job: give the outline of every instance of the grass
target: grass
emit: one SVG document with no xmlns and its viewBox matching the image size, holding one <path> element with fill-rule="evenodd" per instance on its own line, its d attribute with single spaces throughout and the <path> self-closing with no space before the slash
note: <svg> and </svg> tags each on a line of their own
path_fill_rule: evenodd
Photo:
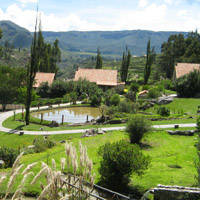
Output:
<svg viewBox="0 0 200 200">
<path fill-rule="evenodd" d="M 175 98 L 173 102 L 169 104 L 165 105 L 164 106 L 170 109 L 171 113 L 182 114 L 186 113 L 190 115 L 194 115 L 197 114 L 197 110 L 199 105 L 200 105 L 200 99 L 198 98 Z M 155 108 L 151 108 L 147 110 L 147 111 L 155 113 L 156 109 L 159 106 L 155 106 Z"/>
<path fill-rule="evenodd" d="M 90 125 L 78 126 L 70 127 L 63 125 L 64 126 L 54 127 L 52 128 L 47 126 L 33 123 L 28 124 L 26 127 L 25 122 L 19 121 L 14 121 L 13 116 L 8 118 L 3 122 L 3 126 L 7 128 L 20 130 L 37 131 L 42 131 L 39 129 L 43 128 L 44 131 L 52 131 L 69 130 L 85 129 L 94 128 L 111 127 L 117 127 L 126 125 L 124 124 L 120 124 L 96 125 Z"/>
<path fill-rule="evenodd" d="M 171 136 L 164 131 L 160 130 L 158 131 L 154 131 L 150 133 L 144 138 L 143 143 L 150 145 L 148 148 L 143 149 L 143 152 L 151 157 L 151 163 L 148 170 L 146 172 L 141 178 L 133 174 L 131 180 L 131 184 L 140 188 L 142 192 L 157 185 L 158 184 L 192 186 L 195 185 L 195 179 L 196 171 L 194 162 L 197 158 L 197 155 L 195 146 L 197 136 Z M 98 171 L 100 160 L 97 152 L 99 147 L 107 142 L 112 142 L 128 138 L 127 134 L 122 131 L 116 131 L 112 132 L 109 132 L 105 135 L 100 135 L 92 137 L 86 138 L 80 138 L 79 139 L 80 135 L 66 136 L 67 135 L 54 136 L 54 139 L 58 141 L 64 139 L 68 139 L 77 147 L 80 140 L 82 144 L 87 146 L 89 156 L 93 161 L 94 166 L 93 170 L 96 175 L 96 182 L 98 182 L 99 176 Z M 61 157 L 65 156 L 63 145 L 59 143 L 59 145 L 42 153 L 25 155 L 22 160 L 25 166 L 33 162 L 38 161 L 42 161 L 49 162 L 53 157 L 57 163 L 57 168 Z M 39 184 L 32 186 L 27 186 L 26 191 L 30 193 L 37 193 L 39 190 Z M 21 136 L 21 142 L 26 141 L 28 138 L 25 136 Z M 12 135 L 12 141 L 17 140 L 16 137 L 20 138 L 20 136 L 16 136 Z M 38 165 L 34 170 L 35 174 L 39 170 L 40 166 Z M 172 168 L 173 165 L 177 165 L 182 168 Z M 10 144 L 12 143 L 5 139 L 5 142 Z M 2 137 L 6 137 L 6 135 L 2 134 L 1 133 Z M 0 188 L 3 192 L 4 184 L 3 188 Z M 33 138 L 31 136 L 30 142 Z"/>
</svg>

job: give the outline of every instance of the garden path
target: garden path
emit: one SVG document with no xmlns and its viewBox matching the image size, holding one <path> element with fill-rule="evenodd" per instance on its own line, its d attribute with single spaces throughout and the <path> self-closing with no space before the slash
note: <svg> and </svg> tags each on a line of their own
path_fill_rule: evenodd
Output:
<svg viewBox="0 0 200 200">
<path fill-rule="evenodd" d="M 7 128 L 3 127 L 3 121 L 12 116 L 13 116 L 13 111 L 10 111 L 6 112 L 0 113 L 0 131 L 15 134 L 19 134 L 23 131 L 24 134 L 29 135 L 48 135 L 65 134 L 82 133 L 86 133 L 85 132 L 90 129 L 69 130 L 53 131 L 34 131 L 18 130 L 14 130 Z M 160 128 L 165 129 L 170 128 L 174 128 L 175 124 L 170 124 L 166 125 L 153 125 L 153 128 Z M 102 130 L 107 131 L 119 130 L 123 130 L 126 128 L 124 127 L 108 127 L 104 128 L 101 128 Z M 193 123 L 185 124 L 179 124 L 178 123 L 179 127 L 196 127 L 196 125 L 197 124 Z M 70 105 L 69 103 L 65 103 L 67 104 L 54 105 L 52 106 L 53 108 L 64 107 Z M 40 107 L 40 110 L 44 109 L 48 109 L 48 106 L 42 106 L 44 107 Z M 23 112 L 21 111 L 23 110 L 20 109 L 16 110 L 16 114 Z M 31 111 L 38 110 L 37 106 L 33 108 L 31 108 Z M 77 102 L 77 104 L 80 104 L 82 102 Z"/>
</svg>

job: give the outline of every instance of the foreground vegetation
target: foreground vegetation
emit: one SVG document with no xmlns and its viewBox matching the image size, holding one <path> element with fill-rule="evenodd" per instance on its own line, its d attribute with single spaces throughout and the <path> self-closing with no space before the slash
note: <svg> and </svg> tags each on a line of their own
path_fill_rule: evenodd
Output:
<svg viewBox="0 0 200 200">
<path fill-rule="evenodd" d="M 197 136 L 170 136 L 164 131 L 153 131 L 144 137 L 142 142 L 144 145 L 142 149 L 143 153 L 151 157 L 151 163 L 148 169 L 142 177 L 133 174 L 131 180 L 131 185 L 138 188 L 141 192 L 157 185 L 158 184 L 192 186 L 196 185 L 195 174 L 196 176 L 195 161 L 197 157 L 195 146 L 197 140 Z M 88 138 L 80 138 L 80 134 L 68 135 L 62 135 L 50 136 L 50 138 L 56 141 L 65 140 L 72 142 L 77 147 L 80 140 L 84 146 L 85 144 L 88 149 L 88 156 L 92 159 L 94 167 L 93 169 L 96 176 L 95 182 L 98 183 L 100 177 L 98 171 L 100 158 L 97 152 L 99 147 L 109 141 L 112 142 L 118 141 L 122 139 L 128 139 L 128 135 L 124 132 L 120 131 L 105 133 L 107 134 Z M 57 164 L 64 154 L 63 145 L 58 143 L 55 147 L 44 152 L 33 154 L 28 154 L 23 157 L 22 161 L 25 166 L 33 162 L 40 161 L 49 162 L 53 157 Z M 1 132 L 1 144 L 12 146 L 14 140 L 15 148 L 18 148 L 21 144 L 30 145 L 36 136 L 27 136 L 9 135 Z M 30 194 L 37 194 L 40 189 L 39 184 L 35 186 L 27 186 L 26 191 Z M 35 174 L 39 169 L 39 167 L 35 169 Z M 5 172 L 5 170 L 0 170 L 0 172 Z M 1 191 L 5 190 L 2 187 Z M 19 180 L 16 183 L 17 186 Z"/>
</svg>

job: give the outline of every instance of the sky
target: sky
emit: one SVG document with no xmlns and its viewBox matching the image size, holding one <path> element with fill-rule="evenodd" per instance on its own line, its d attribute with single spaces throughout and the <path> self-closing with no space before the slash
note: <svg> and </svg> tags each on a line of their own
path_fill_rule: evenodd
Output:
<svg viewBox="0 0 200 200">
<path fill-rule="evenodd" d="M 143 30 L 164 31 L 194 31 L 197 29 L 200 33 L 200 0 L 0 0 L 0 20 L 10 20 L 19 25 L 33 32 L 36 15 L 36 9 L 38 3 L 42 24 L 42 31 L 69 31 L 73 30 L 82 31 L 105 30 L 109 31 L 122 30 L 134 30 L 139 29 Z"/>
</svg>

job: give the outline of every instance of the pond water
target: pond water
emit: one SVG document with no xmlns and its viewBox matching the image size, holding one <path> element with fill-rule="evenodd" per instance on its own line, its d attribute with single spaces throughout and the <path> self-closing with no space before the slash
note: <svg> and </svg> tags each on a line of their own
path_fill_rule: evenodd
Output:
<svg viewBox="0 0 200 200">
<path fill-rule="evenodd" d="M 87 121 L 87 115 L 88 117 L 89 122 L 90 120 L 98 118 L 100 116 L 100 112 L 98 108 L 92 107 L 70 107 L 68 108 L 63 108 L 55 109 L 44 111 L 36 112 L 31 115 L 35 117 L 41 119 L 41 113 L 43 113 L 43 119 L 45 120 L 52 121 L 52 120 L 57 122 L 60 123 L 62 122 L 62 115 L 64 115 L 64 122 L 73 123 L 83 123 Z"/>
</svg>

